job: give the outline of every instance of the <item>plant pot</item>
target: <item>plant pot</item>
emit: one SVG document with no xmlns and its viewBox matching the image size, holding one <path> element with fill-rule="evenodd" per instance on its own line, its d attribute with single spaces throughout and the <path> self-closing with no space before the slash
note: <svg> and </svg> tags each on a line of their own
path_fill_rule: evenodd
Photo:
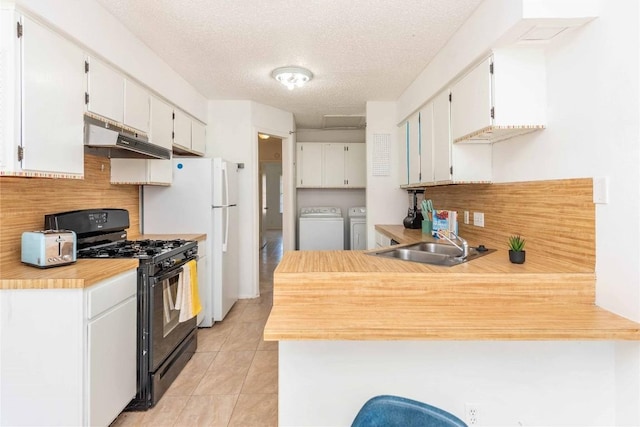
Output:
<svg viewBox="0 0 640 427">
<path fill-rule="evenodd" d="M 520 264 L 524 264 L 525 260 L 526 251 L 517 251 L 509 250 L 509 259 L 511 263 Z"/>
</svg>

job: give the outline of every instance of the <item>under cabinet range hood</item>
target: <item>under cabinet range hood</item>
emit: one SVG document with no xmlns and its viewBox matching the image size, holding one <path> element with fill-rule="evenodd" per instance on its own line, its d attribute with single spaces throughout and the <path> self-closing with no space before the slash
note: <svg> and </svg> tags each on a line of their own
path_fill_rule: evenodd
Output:
<svg viewBox="0 0 640 427">
<path fill-rule="evenodd" d="M 93 115 L 85 115 L 84 126 L 84 135 L 85 153 L 112 158 L 166 159 L 171 159 L 171 150 L 165 148 L 148 142 L 147 136 L 129 129 L 109 120 Z"/>
</svg>

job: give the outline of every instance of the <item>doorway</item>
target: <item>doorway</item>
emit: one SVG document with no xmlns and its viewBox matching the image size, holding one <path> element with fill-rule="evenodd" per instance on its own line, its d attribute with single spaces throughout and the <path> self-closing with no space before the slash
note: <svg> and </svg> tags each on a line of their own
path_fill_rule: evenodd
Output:
<svg viewBox="0 0 640 427">
<path fill-rule="evenodd" d="M 259 201 L 258 205 L 260 209 L 259 220 L 260 248 L 263 249 L 267 242 L 266 233 L 271 230 L 272 231 L 279 230 L 281 235 L 283 224 L 283 220 L 284 202 L 283 198 L 284 186 L 282 168 L 282 139 L 275 136 L 263 133 L 258 133 L 259 177 Z"/>
</svg>

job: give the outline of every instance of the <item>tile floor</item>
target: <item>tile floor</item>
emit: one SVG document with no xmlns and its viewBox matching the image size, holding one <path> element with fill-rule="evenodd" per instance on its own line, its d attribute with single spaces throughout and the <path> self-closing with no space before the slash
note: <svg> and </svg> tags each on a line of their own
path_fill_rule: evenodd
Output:
<svg viewBox="0 0 640 427">
<path fill-rule="evenodd" d="M 238 301 L 223 321 L 210 328 L 198 329 L 198 350 L 155 407 L 145 412 L 122 412 L 110 427 L 131 426 L 223 426 L 262 427 L 277 426 L 278 376 L 278 343 L 262 341 L 262 332 L 272 305 L 273 287 L 272 273 L 282 256 L 282 236 L 280 231 L 269 231 L 267 235 L 267 245 L 260 250 L 260 298 Z"/>
</svg>

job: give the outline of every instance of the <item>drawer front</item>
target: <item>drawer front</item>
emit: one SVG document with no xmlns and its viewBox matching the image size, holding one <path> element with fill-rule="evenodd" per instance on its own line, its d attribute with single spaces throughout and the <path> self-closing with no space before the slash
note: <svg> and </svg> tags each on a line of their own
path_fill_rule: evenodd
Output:
<svg viewBox="0 0 640 427">
<path fill-rule="evenodd" d="M 87 290 L 87 317 L 90 319 L 96 316 L 123 301 L 137 293 L 137 270 L 132 270 L 106 280 L 92 287 Z"/>
</svg>

